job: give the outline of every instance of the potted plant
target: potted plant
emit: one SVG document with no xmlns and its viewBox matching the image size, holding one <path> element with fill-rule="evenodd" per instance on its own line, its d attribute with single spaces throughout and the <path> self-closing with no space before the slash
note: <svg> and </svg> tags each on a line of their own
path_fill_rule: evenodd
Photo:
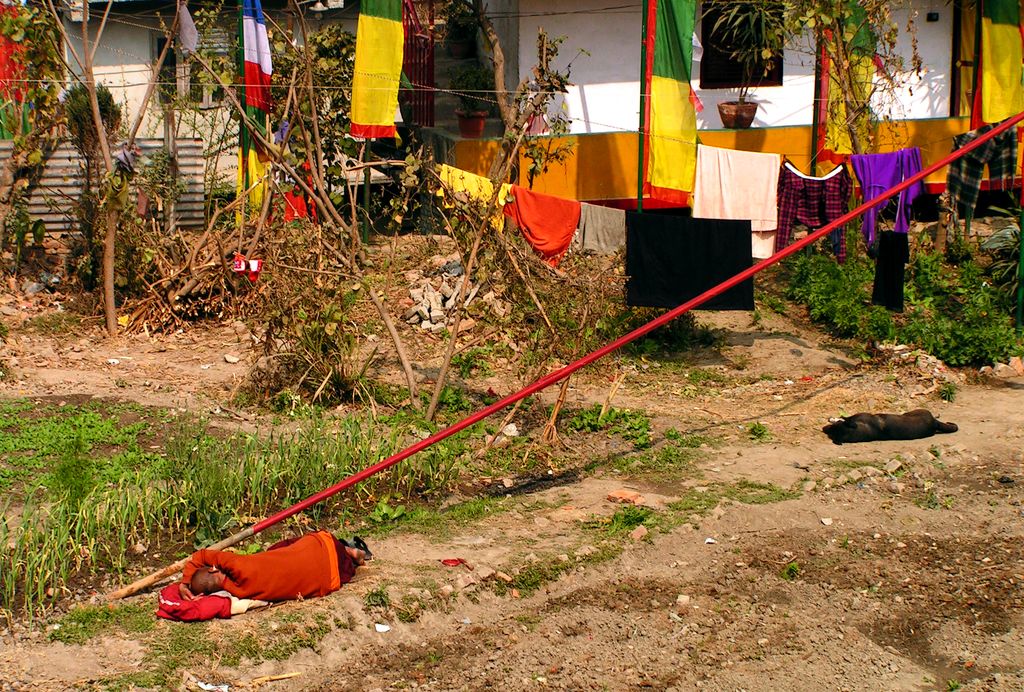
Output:
<svg viewBox="0 0 1024 692">
<path fill-rule="evenodd" d="M 491 101 L 494 97 L 495 87 L 494 75 L 492 70 L 478 64 L 453 69 L 450 74 L 450 87 L 459 99 L 461 108 L 456 111 L 461 136 L 465 138 L 478 138 L 482 136 L 485 120 L 491 111 Z"/>
<path fill-rule="evenodd" d="M 713 29 L 713 36 L 741 67 L 742 74 L 737 101 L 719 102 L 718 107 L 725 128 L 744 129 L 750 127 L 759 104 L 748 99 L 750 89 L 756 86 L 770 73 L 781 58 L 786 39 L 784 6 L 776 0 L 755 0 L 751 2 L 736 2 L 720 0 L 708 6 L 719 13 Z"/>
<path fill-rule="evenodd" d="M 452 57 L 458 59 L 465 59 L 475 54 L 478 26 L 477 19 L 470 6 L 461 0 L 453 0 L 448 5 L 445 20 L 445 43 L 448 54 Z"/>
</svg>

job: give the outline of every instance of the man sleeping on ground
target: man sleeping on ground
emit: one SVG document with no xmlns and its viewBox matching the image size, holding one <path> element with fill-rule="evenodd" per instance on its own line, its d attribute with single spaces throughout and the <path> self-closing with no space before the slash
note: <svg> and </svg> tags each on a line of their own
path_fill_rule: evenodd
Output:
<svg viewBox="0 0 1024 692">
<path fill-rule="evenodd" d="M 225 592 L 235 599 L 271 602 L 325 596 L 351 580 L 357 568 L 373 557 L 364 541 L 357 537 L 350 542 L 342 541 L 324 530 L 307 535 L 278 542 L 263 552 L 247 555 L 224 551 L 202 549 L 193 554 L 184 568 L 181 581 L 177 585 L 178 594 L 183 601 L 196 601 L 210 594 Z M 210 617 L 225 617 L 219 613 Z"/>
</svg>

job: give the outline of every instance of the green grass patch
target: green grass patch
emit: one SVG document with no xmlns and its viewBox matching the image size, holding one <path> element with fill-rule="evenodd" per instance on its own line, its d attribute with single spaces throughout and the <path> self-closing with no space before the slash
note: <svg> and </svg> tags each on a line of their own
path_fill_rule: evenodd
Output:
<svg viewBox="0 0 1024 692">
<path fill-rule="evenodd" d="M 856 470 L 865 467 L 872 467 L 880 470 L 884 468 L 884 462 L 875 460 L 839 459 L 827 459 L 824 463 L 835 470 L 842 471 Z"/>
<path fill-rule="evenodd" d="M 682 447 L 695 449 L 704 446 L 713 447 L 718 444 L 718 439 L 712 436 L 698 434 L 696 433 L 686 434 L 680 432 L 673 427 L 665 431 L 665 438 Z"/>
<path fill-rule="evenodd" d="M 364 597 L 364 607 L 367 609 L 372 609 L 387 610 L 391 605 L 391 601 L 386 584 L 383 584 L 376 588 L 369 590 Z"/>
<path fill-rule="evenodd" d="M 788 304 L 781 298 L 773 294 L 762 292 L 758 292 L 755 298 L 757 303 L 774 312 L 781 315 L 787 315 Z"/>
<path fill-rule="evenodd" d="M 547 468 L 547 464 L 550 460 L 555 466 L 563 466 L 556 461 L 563 455 L 556 450 L 546 449 L 541 453 L 536 453 L 532 439 L 526 435 L 504 439 L 501 444 L 492 446 L 477 463 L 480 475 L 504 476 L 528 475 Z M 487 434 L 493 434 L 492 430 Z"/>
<path fill-rule="evenodd" d="M 741 480 L 733 484 L 725 486 L 724 497 L 746 504 L 767 504 L 799 498 L 801 493 L 794 490 L 787 490 L 773 484 L 745 480 Z"/>
<path fill-rule="evenodd" d="M 657 448 L 626 455 L 616 455 L 612 457 L 610 466 L 617 471 L 634 476 L 641 474 L 674 477 L 695 471 L 695 462 L 701 457 L 701 453 L 691 447 L 681 446 L 677 443 L 667 442 Z"/>
<path fill-rule="evenodd" d="M 370 535 L 379 538 L 399 532 L 417 533 L 440 538 L 449 536 L 463 527 L 512 508 L 514 503 L 505 498 L 492 498 L 485 497 L 471 499 L 441 510 L 423 506 L 409 507 L 394 521 L 372 527 L 369 531 Z"/>
<path fill-rule="evenodd" d="M 180 683 L 181 670 L 217 664 L 237 668 L 244 660 L 254 664 L 267 660 L 285 660 L 303 648 L 315 648 L 333 627 L 345 625 L 336 619 L 333 623 L 326 613 L 315 613 L 310 620 L 301 621 L 294 618 L 280 617 L 272 622 L 278 627 L 263 626 L 257 631 L 238 632 L 234 630 L 226 631 L 214 623 L 160 623 L 143 643 L 147 650 L 142 670 L 110 677 L 100 681 L 105 687 L 119 689 L 138 687 L 169 689 Z"/>
<path fill-rule="evenodd" d="M 780 572 L 780 577 L 786 581 L 793 581 L 797 579 L 801 572 L 801 568 L 798 562 L 793 561 L 786 564 Z"/>
<path fill-rule="evenodd" d="M 512 576 L 512 582 L 507 584 L 501 581 L 495 581 L 492 586 L 498 595 L 503 595 L 510 589 L 516 589 L 523 597 L 534 593 L 545 585 L 556 580 L 566 573 L 575 570 L 578 566 L 595 564 L 611 560 L 621 554 L 622 547 L 605 543 L 598 547 L 596 551 L 584 557 L 572 557 L 567 561 L 561 561 L 553 556 L 549 556 L 538 561 L 521 567 L 517 573 Z"/>
<path fill-rule="evenodd" d="M 941 496 L 932 488 L 927 488 L 923 495 L 914 500 L 914 504 L 923 509 L 933 510 L 944 509 L 952 509 L 955 503 L 955 498 L 953 495 Z"/>
<path fill-rule="evenodd" d="M 651 508 L 626 505 L 617 510 L 612 516 L 588 523 L 587 527 L 598 529 L 612 536 L 621 536 L 627 534 L 640 525 L 650 521 L 656 515 Z"/>
<path fill-rule="evenodd" d="M 139 634 L 152 631 L 156 625 L 153 604 L 127 604 L 118 606 L 84 606 L 73 609 L 56 623 L 56 629 L 52 630 L 49 636 L 52 641 L 58 641 L 67 644 L 83 644 L 97 636 L 112 634 Z"/>
<path fill-rule="evenodd" d="M 944 401 L 950 403 L 954 402 L 958 392 L 958 387 L 956 383 L 950 381 L 946 381 L 939 385 L 937 392 L 940 398 Z"/>
<path fill-rule="evenodd" d="M 687 378 L 692 384 L 699 385 L 720 385 L 725 384 L 730 380 L 726 375 L 716 370 L 703 368 L 693 368 L 687 374 Z"/>
<path fill-rule="evenodd" d="M 730 499 L 745 504 L 766 504 L 795 499 L 801 495 L 798 491 L 784 489 L 773 484 L 742 480 L 732 484 L 714 484 L 700 490 L 694 488 L 689 490 L 679 499 L 669 504 L 669 510 L 679 513 L 703 515 L 708 513 L 724 499 Z"/>
<path fill-rule="evenodd" d="M 763 422 L 754 422 L 749 425 L 747 430 L 748 436 L 752 441 L 759 442 L 766 442 L 771 441 L 772 435 L 768 427 Z"/>
<path fill-rule="evenodd" d="M 28 319 L 22 324 L 21 329 L 27 332 L 57 336 L 69 336 L 81 328 L 82 317 L 78 314 L 66 311 L 52 311 Z"/>
<path fill-rule="evenodd" d="M 71 457 L 89 457 L 93 484 L 113 482 L 127 471 L 141 464 L 159 464 L 160 456 L 141 450 L 138 437 L 152 425 L 144 420 L 125 424 L 123 416 L 127 414 L 146 415 L 145 409 L 93 402 L 82 406 L 53 406 L 20 400 L 0 402 L 0 491 L 10 490 L 15 485 L 43 478 L 45 469 L 61 459 Z M 50 481 L 60 482 L 60 478 L 50 477 Z"/>
<path fill-rule="evenodd" d="M 487 361 L 491 351 L 491 346 L 484 346 L 480 347 L 473 347 L 454 355 L 451 362 L 451 367 L 458 371 L 460 375 L 464 379 L 472 375 L 487 376 L 494 374 Z"/>
<path fill-rule="evenodd" d="M 49 593 L 61 593 L 70 578 L 104 569 L 118 573 L 129 565 L 132 545 L 157 541 L 192 542 L 197 548 L 219 540 L 253 516 L 262 516 L 303 499 L 384 458 L 403 446 L 413 425 L 407 420 L 376 420 L 362 415 L 328 421 L 315 417 L 299 430 L 265 436 L 241 434 L 220 438 L 208 434 L 205 423 L 188 418 L 179 419 L 169 430 L 162 455 L 143 453 L 136 444 L 146 422 L 132 423 L 89 410 L 39 407 L 25 402 L 6 402 L 0 412 L 4 433 L 0 441 L 9 452 L 4 459 L 35 460 L 35 478 L 45 485 L 27 487 L 18 517 L 11 517 L 9 506 L 0 511 L 0 564 L 14 566 L 0 571 L 0 612 L 22 611 L 31 617 L 53 604 Z M 362 483 L 357 492 L 310 508 L 303 516 L 325 529 L 345 520 L 359 496 L 387 498 L 394 507 L 445 492 L 463 467 L 467 435 L 458 435 Z M 402 524 L 390 513 L 382 525 Z M 440 526 L 441 518 L 420 521 Z M 44 474 L 42 465 L 53 467 Z"/>
</svg>

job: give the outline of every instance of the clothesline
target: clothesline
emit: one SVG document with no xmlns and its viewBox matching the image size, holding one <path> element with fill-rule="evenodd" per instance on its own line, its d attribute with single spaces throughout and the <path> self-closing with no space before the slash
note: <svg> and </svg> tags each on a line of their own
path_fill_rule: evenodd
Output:
<svg viewBox="0 0 1024 692">
<path fill-rule="evenodd" d="M 852 155 L 823 177 L 807 176 L 778 154 L 726 149 L 700 144 L 697 148 L 697 161 L 692 200 L 692 224 L 679 222 L 646 221 L 653 215 L 621 214 L 604 218 L 605 241 L 597 251 L 615 251 L 624 244 L 627 251 L 627 272 L 634 280 L 633 305 L 662 305 L 679 299 L 668 287 L 685 285 L 692 269 L 663 285 L 650 272 L 674 275 L 687 253 L 667 253 L 675 259 L 667 265 L 655 250 L 643 249 L 654 235 L 664 238 L 664 223 L 683 225 L 691 238 L 703 238 L 688 249 L 716 247 L 701 234 L 715 222 L 745 223 L 745 232 L 731 238 L 748 237 L 746 263 L 771 256 L 788 247 L 793 227 L 799 222 L 814 231 L 847 214 L 854 184 L 846 163 L 855 174 L 865 202 L 921 172 L 923 166 L 918 146 L 885 153 Z M 506 183 L 498 194 L 499 204 L 542 258 L 555 265 L 572 246 L 587 249 L 580 235 L 597 206 L 538 193 Z M 896 219 L 892 230 L 877 231 L 878 206 L 863 217 L 861 230 L 870 256 L 876 258 L 876 277 L 872 301 L 895 311 L 903 310 L 903 273 L 909 257 L 907 238 L 914 200 L 926 191 L 922 181 L 902 191 L 896 201 Z M 1009 128 L 997 138 L 949 165 L 949 185 L 954 209 L 964 207 L 972 214 L 986 163 L 994 177 L 1013 180 L 1017 157 L 1017 133 Z M 461 191 L 489 201 L 495 190 L 489 179 L 442 164 L 440 178 L 451 192 Z M 841 227 L 830 234 L 834 254 L 840 264 L 847 259 L 846 235 Z M 995 126 L 955 137 L 954 150 Z M 722 260 L 702 257 L 700 266 L 720 264 Z M 608 232 L 608 225 L 624 227 L 625 233 Z"/>
</svg>

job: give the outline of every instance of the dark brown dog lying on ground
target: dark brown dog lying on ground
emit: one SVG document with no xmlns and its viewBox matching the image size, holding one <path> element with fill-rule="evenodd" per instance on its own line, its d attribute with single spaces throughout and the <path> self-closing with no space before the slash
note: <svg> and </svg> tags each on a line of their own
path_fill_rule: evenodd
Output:
<svg viewBox="0 0 1024 692">
<path fill-rule="evenodd" d="M 926 438 L 938 433 L 953 433 L 959 429 L 955 423 L 945 423 L 938 420 L 926 409 L 917 409 L 901 415 L 895 414 L 882 414 L 860 413 L 840 419 L 825 426 L 823 430 L 835 444 L 891 440 L 906 440 Z"/>
</svg>

